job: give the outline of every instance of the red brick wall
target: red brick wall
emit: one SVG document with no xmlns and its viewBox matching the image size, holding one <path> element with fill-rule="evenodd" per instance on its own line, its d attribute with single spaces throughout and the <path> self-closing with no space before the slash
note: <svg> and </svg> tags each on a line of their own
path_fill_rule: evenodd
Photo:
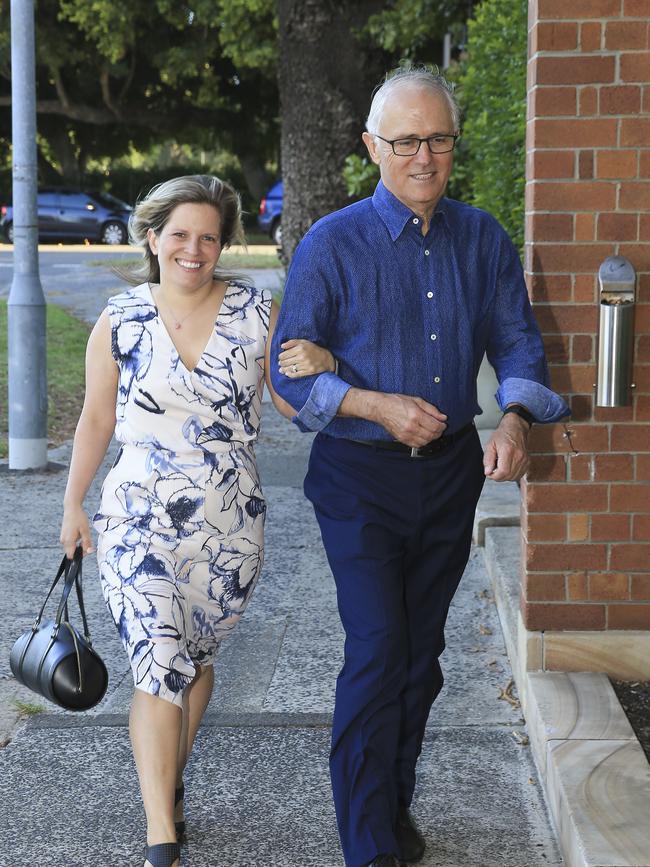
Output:
<svg viewBox="0 0 650 867">
<path fill-rule="evenodd" d="M 530 0 L 529 31 L 526 221 L 526 273 L 529 290 L 545 340 L 553 387 L 569 399 L 573 414 L 569 424 L 533 428 L 531 469 L 523 486 L 522 524 L 524 557 L 523 614 L 528 629 L 650 629 L 650 212 L 650 0 Z M 598 318 L 597 271 L 604 258 L 615 253 L 628 257 L 638 274 L 634 381 L 637 387 L 630 407 L 607 409 L 593 407 Z"/>
</svg>

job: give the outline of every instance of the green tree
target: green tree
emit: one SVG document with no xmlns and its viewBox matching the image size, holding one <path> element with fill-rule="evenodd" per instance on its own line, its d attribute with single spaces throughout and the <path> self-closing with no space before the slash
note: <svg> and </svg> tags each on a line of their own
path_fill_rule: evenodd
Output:
<svg viewBox="0 0 650 867">
<path fill-rule="evenodd" d="M 257 198 L 265 188 L 264 162 L 277 156 L 277 127 L 278 99 L 273 67 L 273 53 L 256 52 L 257 67 L 238 67 L 232 58 L 233 30 L 244 7 L 258 7 L 256 15 L 252 11 L 241 34 L 252 44 L 255 27 L 269 45 L 273 38 L 273 19 L 262 0 L 195 0 L 191 6 L 167 0 L 39 0 L 37 14 L 37 100 L 42 175 L 55 170 L 67 180 L 78 180 L 90 158 L 119 157 L 135 146 L 141 149 L 170 137 L 207 149 L 229 149 L 237 153 L 250 188 Z M 8 110 L 11 103 L 9 57 L 5 50 L 0 61 L 0 120 L 8 122 Z M 0 7 L 0 47 L 8 45 L 9 23 L 8 2 Z"/>
<path fill-rule="evenodd" d="M 458 92 L 464 113 L 464 148 L 461 161 L 461 172 L 471 203 L 492 213 L 505 227 L 516 245 L 522 248 L 524 237 L 525 144 L 526 119 L 527 0 L 483 0 L 468 24 L 467 56 L 458 75 Z"/>
<path fill-rule="evenodd" d="M 39 142 L 42 178 L 56 169 L 69 180 L 81 175 L 90 159 L 116 159 L 134 147 L 143 150 L 169 138 L 204 149 L 236 152 L 251 193 L 259 198 L 267 183 L 263 165 L 276 156 L 281 138 L 282 171 L 285 182 L 284 250 L 287 260 L 301 235 L 319 217 L 345 204 L 348 196 L 343 174 L 348 154 L 364 155 L 360 136 L 373 85 L 404 56 L 426 62 L 440 60 L 443 34 L 464 20 L 473 0 L 197 0 L 180 4 L 175 0 L 39 0 L 37 17 Z M 0 61 L 0 120 L 9 107 L 9 71 L 5 53 Z M 0 9 L 0 49 L 8 40 L 7 0 Z M 281 136 L 278 106 L 282 104 Z"/>
<path fill-rule="evenodd" d="M 466 21 L 476 0 L 393 0 L 384 6 L 382 11 L 370 17 L 365 30 L 376 43 L 392 55 L 414 61 L 434 62 L 440 55 L 440 48 L 444 35 Z"/>
</svg>

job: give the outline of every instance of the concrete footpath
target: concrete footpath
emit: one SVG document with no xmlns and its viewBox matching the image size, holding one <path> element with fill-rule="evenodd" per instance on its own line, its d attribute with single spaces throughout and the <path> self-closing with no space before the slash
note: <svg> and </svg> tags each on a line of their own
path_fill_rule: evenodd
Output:
<svg viewBox="0 0 650 867">
<path fill-rule="evenodd" d="M 266 404 L 258 456 L 269 509 L 265 569 L 245 618 L 218 656 L 216 688 L 186 776 L 186 810 L 189 840 L 181 862 L 189 867 L 339 867 L 343 863 L 337 838 L 327 770 L 329 733 L 336 675 L 341 662 L 342 640 L 332 581 L 310 505 L 303 498 L 302 485 L 310 438 L 300 434 Z M 57 540 L 70 445 L 52 451 L 51 459 L 63 468 L 19 475 L 0 470 L 0 804 L 0 867 L 143 867 L 144 820 L 128 738 L 127 717 L 132 685 L 124 653 L 100 595 L 94 557 L 84 563 L 86 597 L 94 643 L 109 667 L 110 689 L 101 706 L 86 714 L 65 714 L 17 686 L 10 675 L 8 656 L 13 640 L 32 621 L 61 556 Z M 420 763 L 414 813 L 429 843 L 422 867 L 533 867 L 562 864 L 513 684 L 482 548 L 475 548 L 450 613 L 443 664 L 447 683 L 432 713 Z M 488 523 L 500 509 L 509 523 L 517 508 L 506 490 L 489 481 L 479 510 Z M 87 500 L 90 510 L 96 503 L 100 486 L 96 481 Z"/>
</svg>

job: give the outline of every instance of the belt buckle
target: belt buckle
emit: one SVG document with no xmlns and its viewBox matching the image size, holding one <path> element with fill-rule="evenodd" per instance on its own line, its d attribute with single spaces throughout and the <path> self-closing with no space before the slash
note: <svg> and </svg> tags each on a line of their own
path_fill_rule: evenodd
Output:
<svg viewBox="0 0 650 867">
<path fill-rule="evenodd" d="M 410 457 L 413 458 L 418 458 L 422 456 L 420 453 L 421 450 L 420 447 L 411 447 Z"/>
</svg>

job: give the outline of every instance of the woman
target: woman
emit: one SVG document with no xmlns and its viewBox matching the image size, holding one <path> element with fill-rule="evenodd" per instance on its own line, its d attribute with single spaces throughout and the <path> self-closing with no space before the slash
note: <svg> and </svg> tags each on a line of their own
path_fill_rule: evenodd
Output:
<svg viewBox="0 0 650 867">
<path fill-rule="evenodd" d="M 289 417 L 294 411 L 272 391 L 269 374 L 269 351 L 277 310 L 269 292 L 239 281 L 217 269 L 222 249 L 243 238 L 239 197 L 227 184 L 211 176 L 189 176 L 162 183 L 137 205 L 130 220 L 131 241 L 143 247 L 144 264 L 126 278 L 136 286 L 110 299 L 90 336 L 87 350 L 85 403 L 76 429 L 60 540 L 69 558 L 80 543 L 85 554 L 92 551 L 89 521 L 81 505 L 114 433 L 121 446 L 103 486 L 100 508 L 93 521 L 99 534 L 98 557 L 103 594 L 129 656 L 136 687 L 130 714 L 130 733 L 147 820 L 146 867 L 170 867 L 179 863 L 179 843 L 184 835 L 182 774 L 213 687 L 213 658 L 221 640 L 234 628 L 246 606 L 262 566 L 265 507 L 252 448 L 258 432 L 264 380 L 278 409 Z M 280 360 L 290 377 L 335 369 L 330 352 L 303 340 L 288 342 Z"/>
</svg>

